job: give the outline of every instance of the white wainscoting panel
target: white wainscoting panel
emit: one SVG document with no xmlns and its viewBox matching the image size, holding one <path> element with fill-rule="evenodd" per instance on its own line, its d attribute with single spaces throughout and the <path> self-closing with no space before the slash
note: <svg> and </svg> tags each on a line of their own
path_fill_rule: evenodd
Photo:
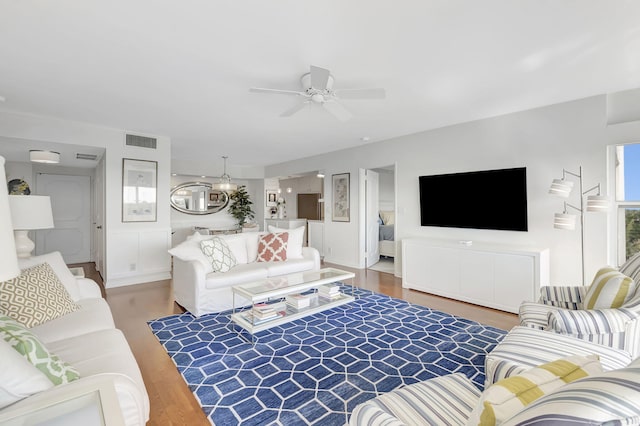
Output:
<svg viewBox="0 0 640 426">
<path fill-rule="evenodd" d="M 170 247 L 171 241 L 171 228 L 161 229 L 109 232 L 110 255 L 107 259 L 109 273 L 105 281 L 105 287 L 109 288 L 167 279 L 171 277 L 171 268 L 170 257 L 167 251 Z"/>
</svg>

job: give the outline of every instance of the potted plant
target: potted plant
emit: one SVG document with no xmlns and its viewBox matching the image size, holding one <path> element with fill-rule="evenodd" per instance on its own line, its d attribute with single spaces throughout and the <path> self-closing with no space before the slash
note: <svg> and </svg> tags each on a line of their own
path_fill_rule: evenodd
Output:
<svg viewBox="0 0 640 426">
<path fill-rule="evenodd" d="M 251 201 L 244 185 L 240 185 L 236 191 L 230 194 L 231 204 L 229 208 L 229 212 L 237 221 L 239 227 L 242 227 L 256 216 L 251 207 L 253 203 Z"/>
</svg>

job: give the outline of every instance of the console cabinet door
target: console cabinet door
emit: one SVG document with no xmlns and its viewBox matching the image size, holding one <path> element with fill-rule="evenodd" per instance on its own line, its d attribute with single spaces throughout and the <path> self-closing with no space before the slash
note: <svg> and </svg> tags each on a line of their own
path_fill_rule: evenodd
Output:
<svg viewBox="0 0 640 426">
<path fill-rule="evenodd" d="M 498 309 L 511 310 L 515 307 L 519 306 L 523 301 L 532 301 L 537 299 L 537 288 L 534 281 L 535 273 L 535 266 L 534 257 L 530 256 L 525 256 L 505 254 L 501 254 L 495 258 L 495 271 L 496 271 L 494 284 L 495 300 L 495 305 Z"/>
<path fill-rule="evenodd" d="M 428 247 L 417 245 L 406 249 L 403 260 L 406 266 L 405 273 L 403 279 L 405 287 L 412 288 L 430 293 L 448 297 L 453 297 L 458 295 L 459 291 L 460 270 L 459 266 L 458 251 L 446 248 Z"/>
<path fill-rule="evenodd" d="M 460 251 L 460 261 L 459 265 L 460 271 L 460 298 L 466 301 L 482 305 L 490 304 L 494 302 L 494 260 L 496 256 L 492 253 L 472 251 Z"/>
</svg>

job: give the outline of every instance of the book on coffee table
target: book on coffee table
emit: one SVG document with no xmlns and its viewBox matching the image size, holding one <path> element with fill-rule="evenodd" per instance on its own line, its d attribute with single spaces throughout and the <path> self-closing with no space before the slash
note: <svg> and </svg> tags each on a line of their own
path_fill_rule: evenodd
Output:
<svg viewBox="0 0 640 426">
<path fill-rule="evenodd" d="M 311 295 L 293 294 L 285 296 L 286 304 L 296 309 L 301 309 L 309 307 L 311 303 Z"/>
</svg>

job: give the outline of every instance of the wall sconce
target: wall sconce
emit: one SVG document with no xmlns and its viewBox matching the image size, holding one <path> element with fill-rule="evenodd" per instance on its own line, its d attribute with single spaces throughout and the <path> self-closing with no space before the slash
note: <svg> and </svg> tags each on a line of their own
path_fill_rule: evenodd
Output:
<svg viewBox="0 0 640 426">
<path fill-rule="evenodd" d="M 585 264 L 584 235 L 585 211 L 606 213 L 609 208 L 609 198 L 600 194 L 601 188 L 599 183 L 587 190 L 583 190 L 583 174 L 581 165 L 577 174 L 564 169 L 562 179 L 554 179 L 549 190 L 550 194 L 566 198 L 570 195 L 575 183 L 566 180 L 567 175 L 578 178 L 580 194 L 580 206 L 575 206 L 565 201 L 563 213 L 556 213 L 554 216 L 554 229 L 575 230 L 577 219 L 577 215 L 569 214 L 568 209 L 570 208 L 580 213 L 581 262 L 582 268 L 581 272 L 582 280 L 582 285 L 585 285 Z M 598 195 L 586 195 L 596 190 Z"/>
<path fill-rule="evenodd" d="M 292 189 L 291 187 L 287 187 L 286 190 L 287 193 L 292 193 Z"/>
</svg>

